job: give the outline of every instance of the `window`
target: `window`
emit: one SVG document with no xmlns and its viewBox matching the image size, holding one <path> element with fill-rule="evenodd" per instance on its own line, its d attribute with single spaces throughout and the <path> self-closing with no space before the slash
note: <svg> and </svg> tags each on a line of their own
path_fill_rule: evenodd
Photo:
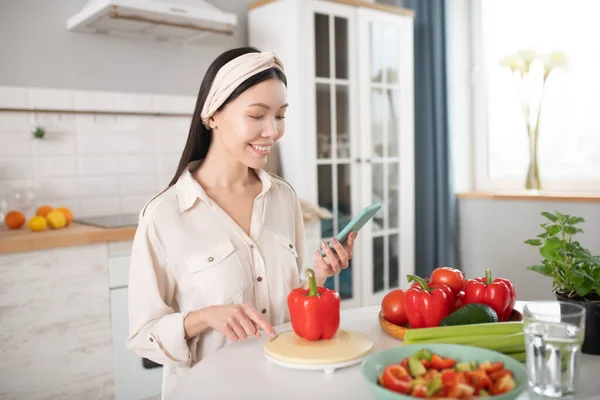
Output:
<svg viewBox="0 0 600 400">
<path fill-rule="evenodd" d="M 580 0 L 569 2 L 550 0 L 518 0 L 488 1 L 476 0 L 474 4 L 472 33 L 473 61 L 479 72 L 472 109 L 475 144 L 475 185 L 477 189 L 523 189 L 529 160 L 527 133 L 516 83 L 518 78 L 510 70 L 499 65 L 499 61 L 506 55 L 522 49 L 532 49 L 542 53 L 549 51 L 559 51 L 565 54 L 568 61 L 567 67 L 554 69 L 546 81 L 542 101 L 539 132 L 538 157 L 543 189 L 558 191 L 600 191 L 600 46 L 593 43 L 594 38 L 600 38 L 600 25 L 597 21 L 600 5 L 597 0 Z M 525 91 L 535 98 L 540 94 L 539 86 Z M 541 64 L 533 64 L 531 73 L 540 68 Z"/>
</svg>

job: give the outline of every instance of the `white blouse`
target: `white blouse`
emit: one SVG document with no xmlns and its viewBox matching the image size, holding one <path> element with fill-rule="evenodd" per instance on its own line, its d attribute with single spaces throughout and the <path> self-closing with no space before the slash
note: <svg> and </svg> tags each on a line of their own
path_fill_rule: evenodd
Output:
<svg viewBox="0 0 600 400">
<path fill-rule="evenodd" d="M 210 305 L 248 303 L 253 305 L 273 327 L 289 321 L 287 295 L 292 289 L 304 285 L 304 228 L 300 204 L 292 187 L 281 179 L 262 170 L 256 171 L 262 183 L 262 190 L 254 202 L 249 236 L 216 204 L 210 199 L 191 173 L 200 164 L 196 161 L 187 168 L 175 184 L 151 200 L 140 213 L 140 219 L 133 243 L 129 280 L 129 336 L 125 345 L 137 354 L 163 365 L 163 400 L 182 375 L 203 358 L 228 344 L 228 339 L 219 332 L 209 329 L 197 337 L 185 340 L 184 318 L 190 312 Z"/>
</svg>

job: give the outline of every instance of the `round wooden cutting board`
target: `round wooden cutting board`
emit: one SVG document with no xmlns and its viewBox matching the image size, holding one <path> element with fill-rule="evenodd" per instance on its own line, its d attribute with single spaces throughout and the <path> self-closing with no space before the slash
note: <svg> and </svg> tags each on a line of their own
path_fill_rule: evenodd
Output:
<svg viewBox="0 0 600 400">
<path fill-rule="evenodd" d="M 265 355 L 277 364 L 292 368 L 307 369 L 332 369 L 357 363 L 373 349 L 374 343 L 368 336 L 360 332 L 340 329 L 333 338 L 329 340 L 309 341 L 299 337 L 292 330 L 278 334 L 275 338 L 266 341 L 264 348 Z"/>
</svg>

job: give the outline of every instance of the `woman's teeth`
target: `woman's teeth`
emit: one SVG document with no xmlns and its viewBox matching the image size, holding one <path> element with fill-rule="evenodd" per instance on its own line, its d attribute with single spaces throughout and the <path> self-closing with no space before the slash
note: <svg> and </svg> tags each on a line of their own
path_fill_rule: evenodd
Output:
<svg viewBox="0 0 600 400">
<path fill-rule="evenodd" d="M 268 152 L 270 150 L 271 146 L 265 146 L 251 145 L 253 148 L 259 151 L 264 152 Z"/>
</svg>

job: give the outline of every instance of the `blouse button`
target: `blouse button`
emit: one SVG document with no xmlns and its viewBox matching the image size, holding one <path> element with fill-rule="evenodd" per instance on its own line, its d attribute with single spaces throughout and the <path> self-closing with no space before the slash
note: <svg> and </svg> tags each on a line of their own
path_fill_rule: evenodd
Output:
<svg viewBox="0 0 600 400">
<path fill-rule="evenodd" d="M 292 249 L 293 249 L 293 245 L 291 244 L 289 244 L 289 248 Z"/>
<path fill-rule="evenodd" d="M 257 277 L 257 281 L 260 282 L 262 281 L 262 277 L 258 276 L 260 277 Z"/>
<path fill-rule="evenodd" d="M 154 339 L 151 337 L 149 337 L 149 341 L 152 342 L 154 342 Z"/>
<path fill-rule="evenodd" d="M 214 257 L 210 256 L 209 255 L 208 260 L 209 262 L 213 262 L 214 261 Z"/>
<path fill-rule="evenodd" d="M 266 314 L 267 309 L 266 311 L 266 309 L 262 309 L 262 314 Z"/>
<path fill-rule="evenodd" d="M 253 249 L 254 249 L 254 247 L 251 243 L 250 248 Z"/>
</svg>

